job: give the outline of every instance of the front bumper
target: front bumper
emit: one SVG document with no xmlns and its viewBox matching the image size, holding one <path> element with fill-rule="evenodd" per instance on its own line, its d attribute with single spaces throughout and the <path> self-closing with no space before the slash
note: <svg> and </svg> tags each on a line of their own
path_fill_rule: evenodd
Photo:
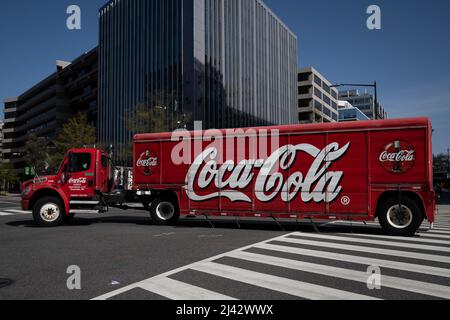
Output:
<svg viewBox="0 0 450 320">
<path fill-rule="evenodd" d="M 30 200 L 28 199 L 23 199 L 22 198 L 21 203 L 22 210 L 26 211 L 30 210 Z"/>
</svg>

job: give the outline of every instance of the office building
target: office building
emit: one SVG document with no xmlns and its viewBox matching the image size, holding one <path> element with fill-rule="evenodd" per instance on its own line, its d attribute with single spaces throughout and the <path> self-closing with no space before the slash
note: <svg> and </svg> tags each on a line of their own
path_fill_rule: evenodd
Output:
<svg viewBox="0 0 450 320">
<path fill-rule="evenodd" d="M 0 162 L 4 161 L 3 160 L 3 130 L 4 122 L 2 121 L 0 121 Z"/>
<path fill-rule="evenodd" d="M 19 96 L 11 99 L 4 100 L 3 157 L 5 161 L 11 163 L 23 174 L 26 166 L 24 158 L 24 148 L 29 133 L 36 133 L 39 137 L 43 137 L 50 141 L 56 137 L 59 131 L 69 118 L 78 112 L 87 114 L 89 122 L 95 125 L 97 114 L 97 76 L 98 72 L 97 57 L 97 49 L 93 50 L 79 57 L 71 63 L 62 61 L 56 61 L 56 71 L 52 74 Z"/>
<path fill-rule="evenodd" d="M 126 120 L 138 109 L 161 108 L 168 111 L 168 131 L 177 128 L 173 114 L 185 115 L 191 120 L 188 125 L 190 129 L 194 120 L 203 121 L 203 129 L 224 128 L 297 123 L 296 92 L 297 38 L 261 0 L 112 0 L 100 9 L 99 80 L 99 98 L 98 139 L 101 144 L 112 144 L 116 146 L 115 159 L 118 164 L 129 165 L 130 159 L 126 152 L 133 137 Z"/>
<path fill-rule="evenodd" d="M 311 67 L 298 70 L 298 100 L 299 120 L 300 124 L 338 122 L 338 92 L 326 78 L 315 69 Z"/>
<path fill-rule="evenodd" d="M 345 101 L 339 101 L 338 104 L 339 118 L 339 122 L 360 121 L 365 121 L 370 120 L 366 115 L 357 108 L 351 105 L 349 102 Z"/>
<path fill-rule="evenodd" d="M 352 106 L 357 108 L 366 115 L 369 119 L 374 120 L 386 119 L 388 116 L 383 107 L 379 103 L 376 105 L 374 97 L 372 94 L 365 92 L 360 94 L 359 90 L 351 90 L 347 91 L 343 91 L 339 92 L 339 100 L 349 102 Z"/>
</svg>

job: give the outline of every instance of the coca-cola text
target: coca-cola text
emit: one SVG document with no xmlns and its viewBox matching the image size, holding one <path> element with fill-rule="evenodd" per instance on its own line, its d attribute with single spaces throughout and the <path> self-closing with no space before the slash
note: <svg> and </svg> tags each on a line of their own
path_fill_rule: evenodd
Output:
<svg viewBox="0 0 450 320">
<path fill-rule="evenodd" d="M 252 201 L 248 195 L 238 190 L 244 190 L 255 180 L 254 192 L 256 199 L 262 202 L 269 202 L 281 193 L 281 199 L 285 202 L 291 202 L 301 191 L 301 198 L 303 202 L 333 202 L 338 196 L 342 190 L 341 183 L 344 171 L 328 171 L 332 164 L 343 156 L 350 147 L 350 142 L 341 148 L 338 143 L 332 143 L 321 150 L 310 144 L 286 145 L 273 152 L 267 159 L 245 160 L 236 164 L 231 160 L 226 161 L 223 165 L 219 166 L 215 160 L 218 156 L 218 150 L 212 147 L 205 150 L 197 157 L 189 170 L 186 178 L 187 184 L 187 196 L 194 201 L 205 201 L 222 196 L 233 202 L 241 201 L 251 203 Z M 297 159 L 297 153 L 305 153 L 315 159 L 307 173 L 289 171 Z M 220 192 L 216 192 L 206 195 L 199 195 L 195 192 L 195 188 L 205 189 L 213 183 Z M 259 174 L 255 177 L 255 169 L 259 169 Z M 285 178 L 284 173 L 290 173 L 289 177 Z"/>
</svg>

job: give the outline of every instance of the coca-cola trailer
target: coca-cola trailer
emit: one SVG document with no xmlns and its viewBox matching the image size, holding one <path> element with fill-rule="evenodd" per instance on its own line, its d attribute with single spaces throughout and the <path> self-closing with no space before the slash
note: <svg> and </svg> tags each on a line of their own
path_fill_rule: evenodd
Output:
<svg viewBox="0 0 450 320">
<path fill-rule="evenodd" d="M 428 118 L 407 119 L 309 125 L 299 125 L 234 129 L 135 135 L 134 154 L 132 197 L 146 206 L 155 224 L 173 224 L 182 216 L 206 216 L 288 218 L 294 219 L 371 221 L 377 218 L 384 230 L 392 235 L 413 236 L 426 218 L 432 225 L 436 212 L 436 200 L 433 188 L 431 126 Z M 47 226 L 58 225 L 75 213 L 85 210 L 104 212 L 111 206 L 117 206 L 124 202 L 124 192 L 116 188 L 111 160 L 105 152 L 95 149 L 70 150 L 57 175 L 27 182 L 23 186 L 23 210 L 32 209 L 37 223 Z"/>
</svg>

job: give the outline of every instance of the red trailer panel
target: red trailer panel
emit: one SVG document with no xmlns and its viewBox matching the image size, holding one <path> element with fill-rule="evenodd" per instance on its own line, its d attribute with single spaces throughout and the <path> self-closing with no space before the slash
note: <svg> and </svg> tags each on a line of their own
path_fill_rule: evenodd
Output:
<svg viewBox="0 0 450 320">
<path fill-rule="evenodd" d="M 435 198 L 432 179 L 431 125 L 428 118 L 408 119 L 308 125 L 282 126 L 225 130 L 136 135 L 134 141 L 135 164 L 134 168 L 135 188 L 141 190 L 155 190 L 170 192 L 176 197 L 181 214 L 293 217 L 333 218 L 359 220 L 373 220 L 384 202 L 392 202 L 392 198 L 402 199 L 406 196 L 415 200 L 422 213 L 430 222 L 434 222 L 435 208 Z M 392 212 L 391 218 L 396 219 Z"/>
</svg>

